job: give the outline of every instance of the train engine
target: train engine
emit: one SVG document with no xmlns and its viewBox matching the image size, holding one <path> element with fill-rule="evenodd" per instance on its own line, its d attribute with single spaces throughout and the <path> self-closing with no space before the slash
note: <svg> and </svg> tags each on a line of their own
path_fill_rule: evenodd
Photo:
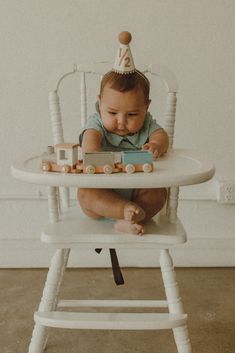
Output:
<svg viewBox="0 0 235 353">
<path fill-rule="evenodd" d="M 66 173 L 77 172 L 78 158 L 78 149 L 79 145 L 75 143 L 63 143 L 55 145 L 55 149 L 52 145 L 47 147 L 47 152 L 43 153 L 42 157 L 42 161 L 41 168 L 43 171 L 52 172 L 62 172 Z"/>
</svg>

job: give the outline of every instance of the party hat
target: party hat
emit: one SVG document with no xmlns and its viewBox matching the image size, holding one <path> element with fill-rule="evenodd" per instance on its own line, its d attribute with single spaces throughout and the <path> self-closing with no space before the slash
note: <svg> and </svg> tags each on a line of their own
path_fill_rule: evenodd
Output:
<svg viewBox="0 0 235 353">
<path fill-rule="evenodd" d="M 127 32 L 128 31 L 124 31 L 119 34 L 119 41 L 120 43 L 116 57 L 113 68 L 113 72 L 114 71 L 121 74 L 129 74 L 134 72 L 135 71 L 135 67 L 129 44 L 132 38 L 131 33 Z"/>
</svg>

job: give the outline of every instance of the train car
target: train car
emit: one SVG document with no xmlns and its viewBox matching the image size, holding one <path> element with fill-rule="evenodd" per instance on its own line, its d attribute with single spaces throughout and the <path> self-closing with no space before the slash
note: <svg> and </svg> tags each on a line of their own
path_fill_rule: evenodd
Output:
<svg viewBox="0 0 235 353">
<path fill-rule="evenodd" d="M 101 152 L 88 152 L 83 154 L 83 172 L 89 174 L 99 173 L 110 174 L 112 173 L 121 171 L 121 169 L 117 167 L 117 155 L 115 152 L 103 151 Z"/>
<path fill-rule="evenodd" d="M 140 150 L 136 151 L 125 151 L 121 152 L 122 154 L 122 170 L 123 172 L 127 172 L 128 174 L 136 172 L 143 172 L 147 173 L 152 172 L 153 168 L 153 157 L 152 152 L 143 150 Z"/>
<path fill-rule="evenodd" d="M 53 147 L 49 146 L 47 152 L 42 155 L 42 161 L 41 168 L 43 171 L 50 172 L 77 173 L 85 173 L 89 174 L 100 173 L 109 174 L 119 172 L 125 172 L 129 174 L 136 172 L 143 172 L 148 173 L 153 171 L 153 157 L 152 152 L 142 150 L 132 151 L 113 152 L 109 151 L 89 152 L 83 154 L 82 160 L 78 158 L 78 151 L 79 145 L 74 143 L 64 143 L 55 145 L 55 152 Z"/>
</svg>

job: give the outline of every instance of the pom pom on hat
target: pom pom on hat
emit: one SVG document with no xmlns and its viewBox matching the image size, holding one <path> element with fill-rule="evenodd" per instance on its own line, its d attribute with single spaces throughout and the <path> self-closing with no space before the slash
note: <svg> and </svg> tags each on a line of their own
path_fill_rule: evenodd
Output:
<svg viewBox="0 0 235 353">
<path fill-rule="evenodd" d="M 132 36 L 130 32 L 124 31 L 120 33 L 118 37 L 120 43 L 123 44 L 128 45 L 132 39 Z"/>
<path fill-rule="evenodd" d="M 113 72 L 114 71 L 121 74 L 129 74 L 134 72 L 135 71 L 135 67 L 129 44 L 132 38 L 131 33 L 127 32 L 128 31 L 124 31 L 120 33 L 118 38 L 120 43 L 116 57 L 113 68 Z"/>
</svg>

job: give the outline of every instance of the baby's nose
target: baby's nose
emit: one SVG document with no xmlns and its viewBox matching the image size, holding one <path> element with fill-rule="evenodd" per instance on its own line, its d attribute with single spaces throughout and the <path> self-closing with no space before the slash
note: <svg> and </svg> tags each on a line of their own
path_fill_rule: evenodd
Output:
<svg viewBox="0 0 235 353">
<path fill-rule="evenodd" d="M 120 115 L 118 118 L 118 124 L 119 128 L 122 127 L 126 126 L 125 125 L 125 116 L 124 115 Z"/>
</svg>

